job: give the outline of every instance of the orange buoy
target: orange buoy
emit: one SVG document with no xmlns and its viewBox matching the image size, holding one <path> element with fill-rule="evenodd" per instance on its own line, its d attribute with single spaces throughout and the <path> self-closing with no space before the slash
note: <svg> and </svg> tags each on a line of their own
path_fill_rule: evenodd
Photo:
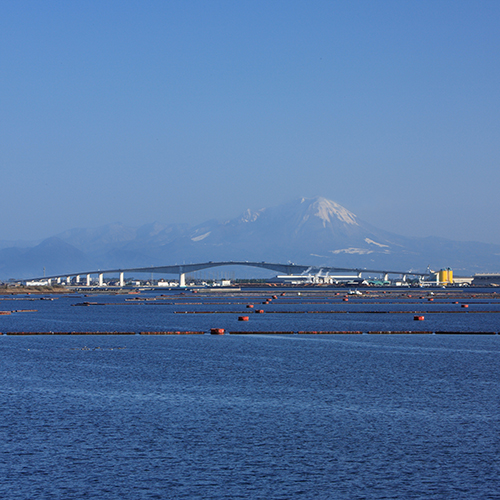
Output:
<svg viewBox="0 0 500 500">
<path fill-rule="evenodd" d="M 224 335 L 225 330 L 221 328 L 212 328 L 210 332 L 213 335 Z"/>
<path fill-rule="evenodd" d="M 462 304 L 461 307 L 464 308 L 468 308 L 468 304 Z"/>
<path fill-rule="evenodd" d="M 238 321 L 249 321 L 249 317 L 247 316 L 239 316 L 238 319 Z"/>
<path fill-rule="evenodd" d="M 254 308 L 254 305 L 253 304 L 249 304 L 245 307 L 248 308 Z"/>
<path fill-rule="evenodd" d="M 414 320 L 417 321 L 422 321 L 424 320 L 424 316 L 419 315 L 415 315 L 417 316 L 414 316 Z"/>
<path fill-rule="evenodd" d="M 260 309 L 256 310 L 255 309 L 255 313 L 264 313 L 264 310 Z"/>
</svg>

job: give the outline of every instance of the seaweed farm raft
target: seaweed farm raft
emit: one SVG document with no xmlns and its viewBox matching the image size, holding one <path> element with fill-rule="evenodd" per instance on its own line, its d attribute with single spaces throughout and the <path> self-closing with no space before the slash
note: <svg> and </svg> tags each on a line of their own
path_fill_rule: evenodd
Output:
<svg viewBox="0 0 500 500">
<path fill-rule="evenodd" d="M 36 334 L 57 335 L 169 335 L 198 336 L 218 330 L 220 335 L 266 334 L 293 335 L 318 334 L 372 334 L 376 333 L 405 334 L 498 334 L 500 330 L 500 292 L 493 288 L 479 290 L 472 288 L 433 289 L 326 289 L 316 288 L 290 289 L 270 288 L 247 288 L 243 290 L 207 291 L 167 291 L 160 293 L 152 291 L 130 294 L 104 292 L 91 294 L 9 295 L 0 296 L 0 333 L 7 335 L 32 335 Z"/>
</svg>

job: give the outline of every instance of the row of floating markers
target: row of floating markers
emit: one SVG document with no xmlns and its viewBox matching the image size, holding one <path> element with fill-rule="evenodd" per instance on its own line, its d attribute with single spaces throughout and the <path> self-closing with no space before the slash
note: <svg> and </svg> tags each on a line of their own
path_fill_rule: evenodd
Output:
<svg viewBox="0 0 500 500">
<path fill-rule="evenodd" d="M 292 331 L 232 331 L 226 332 L 230 335 L 263 335 L 268 334 L 285 335 L 300 334 L 298 335 L 309 334 L 332 335 L 359 334 L 357 335 L 366 334 L 434 334 L 438 335 L 445 334 L 459 334 L 482 335 L 500 335 L 500 333 L 494 332 L 457 331 L 403 331 L 400 330 L 396 331 L 365 331 L 367 332 L 359 331 L 300 331 L 296 332 Z M 219 328 L 212 328 L 210 333 L 213 335 L 226 335 L 225 329 Z"/>
<path fill-rule="evenodd" d="M 454 334 L 479 335 L 500 335 L 500 333 L 495 332 L 473 331 L 400 331 L 335 331 L 231 331 L 227 332 L 222 328 L 210 328 L 210 335 L 263 335 L 267 334 L 272 335 L 293 335 L 297 334 L 301 335 L 308 334 L 334 335 L 371 334 L 434 334 L 439 335 L 443 334 L 450 335 Z M 103 332 L 96 331 L 92 332 L 18 332 L 0 333 L 0 335 L 15 336 L 54 335 L 62 336 L 67 335 L 116 335 L 120 336 L 127 335 L 206 335 L 207 331 L 154 331 L 132 332 L 125 332 L 109 331 Z"/>
<path fill-rule="evenodd" d="M 264 311 L 263 309 L 253 310 L 254 313 L 279 314 L 361 314 L 415 314 L 424 312 L 430 314 L 461 314 L 465 313 L 488 314 L 500 313 L 500 310 L 479 310 L 474 311 L 440 310 L 413 311 L 409 310 L 357 310 L 353 311 L 343 310 L 305 310 L 289 311 L 291 310 L 279 311 L 274 310 L 268 311 Z M 191 311 L 174 311 L 173 314 L 240 314 L 242 311 L 229 310 L 231 311 L 223 310 L 195 310 Z"/>
<path fill-rule="evenodd" d="M 4 311 L 0 311 L 0 315 L 9 315 L 13 313 L 33 312 L 37 312 L 38 311 L 34 309 L 26 310 L 28 309 L 25 309 L 21 310 Z"/>
</svg>

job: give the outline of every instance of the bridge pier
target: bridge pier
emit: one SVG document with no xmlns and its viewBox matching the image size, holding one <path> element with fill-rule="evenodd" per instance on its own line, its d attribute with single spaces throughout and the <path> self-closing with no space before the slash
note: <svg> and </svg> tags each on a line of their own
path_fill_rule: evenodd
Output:
<svg viewBox="0 0 500 500">
<path fill-rule="evenodd" d="M 386 274 L 384 274 L 383 280 L 385 281 L 389 281 L 388 274 L 387 272 Z"/>
<path fill-rule="evenodd" d="M 98 286 L 101 287 L 102 287 L 104 283 L 103 282 L 103 273 L 99 273 L 98 278 Z"/>
<path fill-rule="evenodd" d="M 86 286 L 90 286 L 91 285 L 91 281 L 90 274 L 87 274 L 86 277 Z"/>
<path fill-rule="evenodd" d="M 184 287 L 186 286 L 185 279 L 185 273 L 182 273 L 182 271 L 179 275 L 179 287 Z"/>
<path fill-rule="evenodd" d="M 80 282 L 80 275 L 76 275 L 75 280 L 76 284 L 79 284 Z"/>
<path fill-rule="evenodd" d="M 124 272 L 120 272 L 119 279 L 119 285 L 120 287 L 124 287 L 125 285 L 124 276 Z"/>
</svg>

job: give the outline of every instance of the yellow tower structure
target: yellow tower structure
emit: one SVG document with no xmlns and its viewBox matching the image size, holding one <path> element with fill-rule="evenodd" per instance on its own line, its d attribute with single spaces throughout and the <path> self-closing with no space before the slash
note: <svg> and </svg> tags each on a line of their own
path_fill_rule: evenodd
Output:
<svg viewBox="0 0 500 500">
<path fill-rule="evenodd" d="M 447 284 L 448 282 L 448 271 L 445 269 L 441 269 L 438 274 L 438 280 L 439 284 Z"/>
<path fill-rule="evenodd" d="M 438 283 L 444 285 L 453 283 L 453 272 L 451 268 L 446 268 L 448 269 L 441 269 L 438 274 Z"/>
</svg>

